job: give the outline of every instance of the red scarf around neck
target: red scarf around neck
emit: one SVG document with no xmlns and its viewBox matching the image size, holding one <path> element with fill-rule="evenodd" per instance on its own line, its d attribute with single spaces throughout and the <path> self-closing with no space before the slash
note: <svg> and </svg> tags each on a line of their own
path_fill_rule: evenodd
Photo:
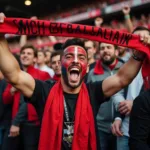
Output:
<svg viewBox="0 0 150 150">
<path fill-rule="evenodd" d="M 57 75 L 55 74 L 52 79 L 56 81 L 60 80 L 61 75 Z"/>
<path fill-rule="evenodd" d="M 39 150 L 61 150 L 62 142 L 63 123 L 64 117 L 64 106 L 63 91 L 60 79 L 53 87 L 51 90 L 47 100 L 46 104 L 42 121 L 41 133 L 40 138 L 39 146 Z M 96 150 L 96 141 L 95 126 L 92 108 L 90 102 L 89 96 L 88 93 L 85 83 L 82 83 L 82 85 L 78 98 L 75 113 L 74 135 L 73 137 L 72 150 Z"/>
</svg>

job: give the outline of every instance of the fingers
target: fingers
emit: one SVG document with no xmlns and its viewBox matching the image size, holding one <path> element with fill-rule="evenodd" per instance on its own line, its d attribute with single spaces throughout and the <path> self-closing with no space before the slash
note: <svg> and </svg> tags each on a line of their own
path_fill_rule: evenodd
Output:
<svg viewBox="0 0 150 150">
<path fill-rule="evenodd" d="M 0 23 L 3 23 L 4 22 L 4 18 L 6 18 L 4 14 L 5 13 L 0 13 Z"/>
<path fill-rule="evenodd" d="M 111 128 L 113 135 L 118 136 L 123 136 L 123 134 L 120 129 L 120 124 L 114 123 L 113 123 L 111 127 Z"/>
<path fill-rule="evenodd" d="M 10 130 L 10 134 L 7 136 L 11 137 L 15 137 L 19 135 L 19 131 L 15 132 L 11 132 Z"/>
<path fill-rule="evenodd" d="M 129 113 L 129 109 L 127 108 L 122 108 L 122 109 L 118 111 L 122 114 L 124 114 Z"/>
</svg>

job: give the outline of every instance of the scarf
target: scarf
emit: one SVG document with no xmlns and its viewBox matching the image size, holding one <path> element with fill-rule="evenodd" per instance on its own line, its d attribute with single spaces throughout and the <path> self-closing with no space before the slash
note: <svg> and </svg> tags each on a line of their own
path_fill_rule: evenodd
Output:
<svg viewBox="0 0 150 150">
<path fill-rule="evenodd" d="M 22 34 L 28 35 L 32 35 L 51 36 L 55 36 L 74 37 L 83 38 L 95 41 L 103 42 L 122 46 L 131 48 L 132 49 L 136 49 L 145 52 L 148 56 L 150 59 L 150 54 L 149 47 L 144 45 L 140 40 L 139 36 L 137 35 L 112 29 L 108 29 L 99 27 L 83 25 L 67 23 L 54 22 L 42 20 L 35 20 L 20 18 L 5 18 L 5 22 L 0 24 L 0 33 L 7 33 L 19 35 L 24 35 Z"/>
<path fill-rule="evenodd" d="M 129 33 L 122 31 L 115 30 L 92 26 L 83 25 L 77 24 L 54 22 L 42 20 L 35 20 L 20 18 L 5 18 L 5 22 L 0 24 L 0 33 L 7 33 L 19 35 L 24 35 L 22 34 L 28 35 L 32 35 L 51 36 L 55 36 L 74 37 L 83 38 L 95 41 L 108 43 L 126 47 L 137 50 L 142 51 L 147 54 L 147 61 L 144 62 L 142 70 L 144 81 L 145 86 L 148 88 L 150 84 L 150 70 L 148 69 L 150 64 L 150 47 L 147 46 L 141 42 L 139 36 L 134 34 Z"/>
<path fill-rule="evenodd" d="M 53 80 L 58 81 L 60 79 L 61 75 L 56 75 L 56 73 L 53 77 Z"/>
<path fill-rule="evenodd" d="M 64 106 L 63 91 L 60 79 L 53 87 L 51 90 L 47 100 L 44 112 L 42 123 L 40 139 L 39 146 L 39 150 L 61 150 L 62 142 L 63 121 L 64 119 Z M 96 140 L 95 127 L 93 113 L 87 89 L 85 83 L 82 83 L 82 85 L 78 98 L 76 106 L 75 115 L 74 133 L 72 146 L 72 150 L 96 150 Z"/>
</svg>

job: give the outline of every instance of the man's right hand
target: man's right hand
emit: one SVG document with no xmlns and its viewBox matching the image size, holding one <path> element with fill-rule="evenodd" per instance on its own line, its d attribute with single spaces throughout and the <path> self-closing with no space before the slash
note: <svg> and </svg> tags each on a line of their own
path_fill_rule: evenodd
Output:
<svg viewBox="0 0 150 150">
<path fill-rule="evenodd" d="M 123 14 L 125 15 L 129 15 L 130 14 L 130 10 L 131 10 L 129 6 L 127 5 L 125 5 L 122 10 Z"/>
<path fill-rule="evenodd" d="M 111 130 L 113 134 L 113 135 L 118 136 L 123 136 L 123 134 L 121 130 L 121 126 L 122 122 L 121 120 L 116 119 L 111 126 Z"/>
<path fill-rule="evenodd" d="M 20 131 L 20 127 L 12 125 L 10 129 L 10 132 L 9 137 L 14 137 L 18 136 Z"/>
</svg>

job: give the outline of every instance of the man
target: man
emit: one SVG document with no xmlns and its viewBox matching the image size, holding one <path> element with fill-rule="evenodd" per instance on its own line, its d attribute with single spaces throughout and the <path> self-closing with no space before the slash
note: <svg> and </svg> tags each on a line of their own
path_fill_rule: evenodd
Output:
<svg viewBox="0 0 150 150">
<path fill-rule="evenodd" d="M 87 49 L 88 59 L 89 68 L 88 73 L 91 69 L 93 69 L 96 63 L 95 60 L 96 46 L 96 42 L 94 41 L 88 40 L 84 40 L 84 44 L 86 51 Z M 85 77 L 85 82 L 87 82 L 87 80 L 88 72 L 87 74 Z"/>
<path fill-rule="evenodd" d="M 53 150 L 68 149 L 79 150 L 83 149 L 87 150 L 91 149 L 96 150 L 98 142 L 96 143 L 97 139 L 96 132 L 96 124 L 94 124 L 95 117 L 97 114 L 98 109 L 100 105 L 104 100 L 104 97 L 109 97 L 111 96 L 130 83 L 138 72 L 142 64 L 145 54 L 139 51 L 134 51 L 134 55 L 118 72 L 118 73 L 108 78 L 101 82 L 90 83 L 86 85 L 83 83 L 83 79 L 86 73 L 88 63 L 87 58 L 87 54 L 85 50 L 84 45 L 79 39 L 70 39 L 66 41 L 63 45 L 63 49 L 64 51 L 61 59 L 62 67 L 62 74 L 61 79 L 54 86 L 51 81 L 45 82 L 40 81 L 35 79 L 28 74 L 20 70 L 18 64 L 14 58 L 9 50 L 7 43 L 2 35 L 0 38 L 0 67 L 5 77 L 13 86 L 21 91 L 26 97 L 28 101 L 34 105 L 42 121 L 41 133 L 40 137 L 39 150 Z M 4 20 L 4 14 L 0 14 L 0 19 L 2 23 Z M 143 42 L 147 43 L 148 39 L 144 37 Z M 95 101 L 95 95 L 98 97 L 99 101 Z M 140 59 L 142 61 L 136 61 Z"/>
<path fill-rule="evenodd" d="M 51 53 L 52 53 L 48 48 L 46 51 L 45 49 L 46 58 L 45 62 L 48 67 L 51 67 L 50 61 Z"/>
<path fill-rule="evenodd" d="M 11 110 L 11 105 L 4 105 L 2 95 L 7 85 L 7 82 L 3 79 L 1 79 L 0 82 L 0 150 L 6 149 L 5 148 L 4 144 L 5 146 L 7 143 L 7 145 L 11 143 L 10 139 L 8 142 L 8 140 L 9 128 L 11 124 L 11 114 L 12 108 Z"/>
<path fill-rule="evenodd" d="M 54 51 L 54 53 L 53 51 L 50 59 L 51 63 L 51 67 L 54 71 L 55 73 L 52 79 L 56 81 L 58 81 L 60 79 L 61 75 L 61 62 L 60 58 L 61 60 L 62 51 Z"/>
<path fill-rule="evenodd" d="M 115 111 L 114 106 L 118 109 L 118 105 L 120 101 L 124 98 L 124 90 L 120 92 L 119 92 L 117 97 L 110 97 L 110 101 L 108 101 L 104 103 L 100 106 L 99 111 L 97 117 L 97 121 L 100 144 L 101 150 L 115 150 L 116 144 L 116 138 L 112 133 L 110 129 L 111 127 L 112 122 L 114 119 L 114 115 Z M 112 44 L 102 42 L 102 43 L 99 44 L 100 49 L 99 51 L 101 59 L 98 61 L 94 68 L 94 69 L 91 70 L 88 75 L 88 82 L 92 82 L 101 81 L 114 74 L 116 74 L 119 69 L 124 63 L 123 61 L 117 58 L 118 53 L 117 46 Z M 100 69 L 98 70 L 102 72 L 99 74 L 95 71 L 99 69 L 97 68 L 101 68 L 101 71 Z M 96 100 L 98 100 L 97 97 Z"/>
<path fill-rule="evenodd" d="M 20 100 L 22 97 L 19 91 L 15 88 L 8 84 L 6 90 L 3 95 L 3 98 L 7 100 L 8 98 L 12 100 L 8 103 L 6 104 L 13 104 L 13 113 L 12 125 L 10 129 L 10 136 L 12 137 L 17 136 L 20 134 L 21 134 L 22 142 L 23 142 L 22 146 L 24 146 L 24 150 L 32 149 L 33 150 L 37 150 L 39 139 L 40 129 L 39 118 L 35 109 L 31 104 L 26 104 L 24 101 Z M 34 68 L 34 64 L 37 54 L 37 52 L 35 48 L 31 45 L 26 45 L 22 47 L 20 51 L 20 59 L 22 66 L 23 70 L 32 76 L 33 78 L 41 80 L 46 80 L 50 78 L 50 76 L 47 72 L 41 71 L 38 69 Z M 11 92 L 12 90 L 10 89 L 13 89 L 13 92 Z"/>
<path fill-rule="evenodd" d="M 125 98 L 126 99 L 121 99 L 124 100 L 119 105 L 119 111 L 122 115 L 126 115 L 124 116 L 126 117 L 120 118 L 117 117 L 112 125 L 112 130 L 113 134 L 117 136 L 117 150 L 121 150 L 119 149 L 125 150 L 129 150 L 129 144 L 128 146 L 129 136 L 129 125 L 130 115 L 132 108 L 134 99 L 140 94 L 142 93 L 144 89 L 143 88 L 143 79 L 141 69 L 138 74 L 134 79 L 132 82 L 128 87 L 127 94 Z M 141 33 L 146 35 L 150 35 L 150 31 L 147 28 L 143 27 L 136 27 L 133 32 L 134 34 L 138 34 Z"/>
<path fill-rule="evenodd" d="M 131 56 L 131 54 L 126 47 L 118 46 L 118 48 L 117 48 L 119 53 L 118 57 L 124 61 L 125 63 L 128 59 L 129 61 L 129 59 Z"/>
<path fill-rule="evenodd" d="M 38 51 L 37 52 L 37 58 L 35 67 L 42 71 L 48 72 L 51 78 L 53 78 L 54 74 L 54 73 L 53 69 L 49 68 L 45 63 L 46 59 L 46 52 L 42 50 Z"/>
<path fill-rule="evenodd" d="M 96 46 L 96 45 L 95 41 L 87 40 L 85 40 L 84 43 L 85 48 L 87 51 L 88 57 L 89 71 L 94 68 L 95 64 L 96 64 L 95 61 Z"/>
<path fill-rule="evenodd" d="M 135 99 L 133 102 L 133 104 L 130 115 L 129 129 L 129 138 L 128 136 L 129 142 L 129 149 L 132 150 L 142 150 L 140 149 L 146 150 L 150 150 L 150 91 L 149 89 L 147 90 L 138 96 L 139 95 L 135 95 L 138 97 L 134 97 Z M 140 27 L 136 32 L 140 32 L 140 30 L 147 33 L 147 35 L 150 35 L 150 30 L 144 27 Z M 147 80 L 148 82 L 149 85 L 149 80 Z M 138 86 L 137 84 L 136 87 Z M 147 69 L 149 69 L 148 67 Z M 145 86 L 146 88 L 146 85 Z"/>
</svg>

